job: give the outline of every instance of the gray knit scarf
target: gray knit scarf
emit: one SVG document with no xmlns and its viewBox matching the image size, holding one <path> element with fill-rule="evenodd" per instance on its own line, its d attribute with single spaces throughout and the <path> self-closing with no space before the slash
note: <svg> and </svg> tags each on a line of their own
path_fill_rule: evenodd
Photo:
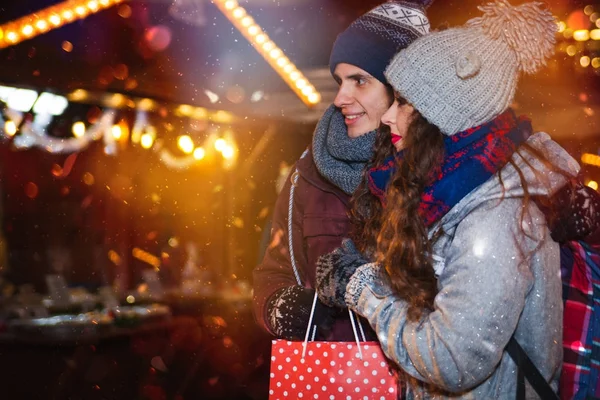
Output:
<svg viewBox="0 0 600 400">
<path fill-rule="evenodd" d="M 347 133 L 347 128 L 344 122 L 344 118 L 340 111 L 332 104 L 320 120 L 314 132 L 312 147 L 314 160 L 319 172 L 332 183 L 350 195 L 356 190 L 361 181 L 364 167 L 373 155 L 376 136 L 376 129 L 356 138 L 350 138 Z"/>
</svg>

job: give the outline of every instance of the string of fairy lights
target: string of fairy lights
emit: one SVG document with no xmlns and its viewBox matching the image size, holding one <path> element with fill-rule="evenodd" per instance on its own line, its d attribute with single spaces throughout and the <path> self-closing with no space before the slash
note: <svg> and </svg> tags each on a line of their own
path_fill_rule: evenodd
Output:
<svg viewBox="0 0 600 400">
<path fill-rule="evenodd" d="M 91 15 L 125 1 L 126 0 L 70 0 L 45 8 L 36 12 L 0 26 L 0 48 L 11 46 L 34 37 Z"/>
<path fill-rule="evenodd" d="M 213 0 L 214 3 L 249 42 L 253 45 L 256 50 L 271 66 L 300 98 L 303 102 L 309 106 L 313 106 L 321 101 L 321 95 L 296 66 L 286 57 L 284 53 L 262 29 L 243 7 L 239 5 L 237 0 Z"/>
<path fill-rule="evenodd" d="M 136 99 L 120 94 L 111 94 L 95 95 L 82 89 L 78 89 L 65 97 L 45 92 L 39 93 L 34 90 L 4 86 L 0 86 L 0 101 L 4 106 L 0 116 L 0 139 L 11 142 L 12 146 L 18 150 L 37 148 L 56 154 L 74 153 L 83 151 L 94 141 L 103 140 L 104 152 L 108 155 L 116 155 L 119 148 L 129 144 L 154 151 L 163 164 L 173 170 L 182 171 L 197 165 L 199 161 L 209 158 L 221 157 L 223 168 L 228 169 L 235 167 L 238 155 L 238 148 L 231 127 L 238 122 L 234 115 L 222 110 L 214 111 L 185 104 L 169 106 L 150 99 Z M 55 117 L 61 117 L 70 104 L 77 102 L 83 103 L 91 97 L 95 98 L 93 103 L 101 103 L 104 109 L 99 116 L 86 121 L 80 118 L 71 124 L 71 138 L 55 137 L 47 133 L 49 125 Z M 170 127 L 169 116 L 190 122 L 187 130 L 191 130 L 191 121 L 203 121 L 204 128 L 195 135 L 181 134 L 177 136 L 176 142 L 181 154 L 174 154 L 166 146 L 158 134 L 158 124 L 151 121 L 152 113 L 161 119 L 163 126 Z M 134 108 L 135 114 L 132 123 L 118 114 Z"/>
<path fill-rule="evenodd" d="M 307 106 L 311 107 L 321 102 L 321 95 L 310 82 L 295 65 L 256 22 L 246 9 L 238 4 L 237 0 L 213 0 L 213 2 L 240 32 L 254 47 Z M 0 26 L 0 48 L 11 46 L 67 24 L 104 10 L 128 0 L 70 0 L 54 5 Z"/>
</svg>

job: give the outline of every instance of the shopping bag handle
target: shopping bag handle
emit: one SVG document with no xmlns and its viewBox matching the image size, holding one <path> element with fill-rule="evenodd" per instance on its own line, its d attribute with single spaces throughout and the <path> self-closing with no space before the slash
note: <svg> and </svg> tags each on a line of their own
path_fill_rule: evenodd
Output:
<svg viewBox="0 0 600 400">
<path fill-rule="evenodd" d="M 309 334 L 311 330 L 311 327 L 313 322 L 314 312 L 315 310 L 318 297 L 316 290 L 315 293 L 312 304 L 307 328 L 304 341 L 303 344 L 302 361 L 304 360 L 308 341 Z M 314 340 L 315 333 L 316 331 L 316 324 L 313 328 L 313 331 L 312 340 Z"/>
<path fill-rule="evenodd" d="M 318 296 L 316 290 L 313 300 L 309 317 L 309 320 L 303 344 L 303 349 L 302 356 L 301 360 L 304 360 L 306 352 L 309 335 L 311 331 L 311 326 L 313 327 L 312 332 L 312 336 L 311 341 L 314 341 L 316 330 L 316 325 L 313 326 L 313 322 L 314 314 L 317 302 Z M 357 346 L 359 353 L 359 357 L 362 361 L 363 357 L 362 350 L 357 332 L 356 325 L 358 325 L 362 338 L 363 342 L 367 341 L 366 340 L 364 332 L 362 325 L 358 319 L 355 320 L 353 310 L 348 309 L 349 314 L 354 336 Z"/>
</svg>

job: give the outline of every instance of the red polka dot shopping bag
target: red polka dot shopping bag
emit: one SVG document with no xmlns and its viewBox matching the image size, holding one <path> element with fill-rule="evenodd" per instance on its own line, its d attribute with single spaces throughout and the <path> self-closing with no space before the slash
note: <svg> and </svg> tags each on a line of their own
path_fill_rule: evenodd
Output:
<svg viewBox="0 0 600 400">
<path fill-rule="evenodd" d="M 396 400 L 400 398 L 397 375 L 393 370 L 384 355 L 378 342 L 308 342 L 309 328 L 304 341 L 273 340 L 272 344 L 269 400 L 360 400 Z M 354 324 L 354 317 L 350 314 Z"/>
<path fill-rule="evenodd" d="M 303 342 L 274 340 L 272 346 L 269 400 L 311 399 L 322 400 L 326 399 L 371 400 L 395 400 L 399 398 L 397 379 L 382 352 L 380 345 L 376 342 L 361 342 L 362 361 L 356 343 L 346 342 L 308 342 L 306 356 L 302 360 Z"/>
</svg>

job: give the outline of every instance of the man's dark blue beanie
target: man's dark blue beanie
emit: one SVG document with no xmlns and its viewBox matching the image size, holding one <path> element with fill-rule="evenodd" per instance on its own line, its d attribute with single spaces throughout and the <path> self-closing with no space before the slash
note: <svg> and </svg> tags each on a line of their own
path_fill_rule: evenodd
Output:
<svg viewBox="0 0 600 400">
<path fill-rule="evenodd" d="M 339 34 L 333 46 L 329 64 L 332 76 L 336 67 L 340 63 L 347 63 L 361 68 L 385 84 L 384 70 L 397 52 L 406 47 L 416 39 L 429 32 L 429 23 L 424 10 L 434 0 L 421 0 L 420 2 L 400 1 L 389 1 L 376 7 L 353 22 L 346 30 Z"/>
</svg>

